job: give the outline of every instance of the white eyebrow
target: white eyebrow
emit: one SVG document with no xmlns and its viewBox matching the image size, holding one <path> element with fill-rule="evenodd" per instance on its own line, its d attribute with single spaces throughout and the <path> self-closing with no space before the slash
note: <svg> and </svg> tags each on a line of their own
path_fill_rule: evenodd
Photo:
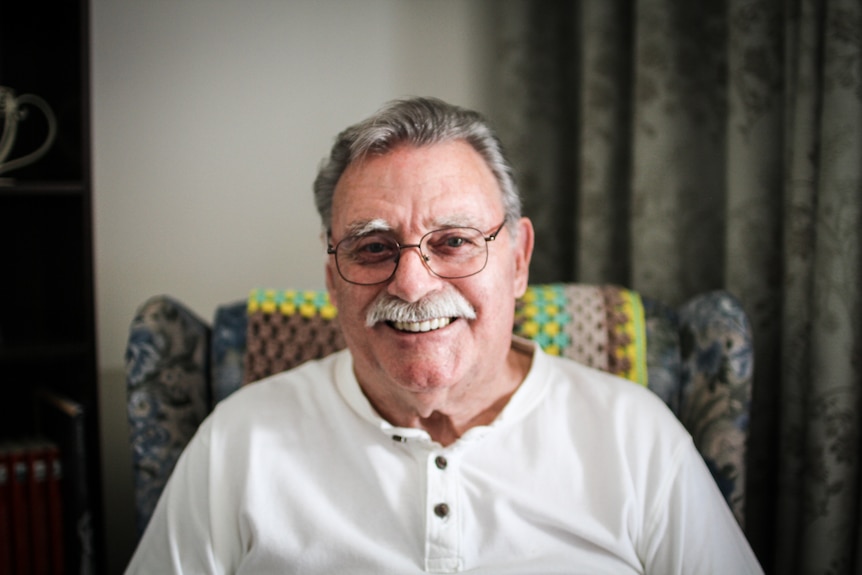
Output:
<svg viewBox="0 0 862 575">
<path fill-rule="evenodd" d="M 392 226 L 386 221 L 380 218 L 370 220 L 354 222 L 347 226 L 347 236 L 361 236 L 381 232 L 389 232 L 393 230 Z"/>
<path fill-rule="evenodd" d="M 394 228 L 389 222 L 382 218 L 376 218 L 368 220 L 359 220 L 348 224 L 346 228 L 345 237 L 359 237 L 371 234 L 385 232 L 393 232 Z M 460 215 L 437 219 L 432 221 L 429 229 L 432 230 L 457 227 L 476 227 L 476 223 L 472 220 Z"/>
</svg>

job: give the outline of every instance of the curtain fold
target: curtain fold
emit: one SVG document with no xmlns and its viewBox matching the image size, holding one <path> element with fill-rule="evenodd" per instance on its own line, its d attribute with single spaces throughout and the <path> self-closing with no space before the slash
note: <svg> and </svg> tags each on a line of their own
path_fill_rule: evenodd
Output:
<svg viewBox="0 0 862 575">
<path fill-rule="evenodd" d="M 797 568 L 804 573 L 848 572 L 862 567 L 856 563 L 858 532 L 860 427 L 860 321 L 862 317 L 860 251 L 862 156 L 862 64 L 860 60 L 860 32 L 862 28 L 862 11 L 857 2 L 842 1 L 825 3 L 805 2 L 799 8 L 797 48 L 798 65 L 792 89 L 794 118 L 790 169 L 786 186 L 786 230 L 784 248 L 786 256 L 784 324 L 782 420 L 779 449 L 782 459 L 778 507 L 779 543 L 793 552 L 779 556 L 777 568 L 787 570 Z"/>
<path fill-rule="evenodd" d="M 510 150 L 527 211 L 538 231 L 531 280 L 619 283 L 676 305 L 705 290 L 726 289 L 743 301 L 754 326 L 756 361 L 748 460 L 746 532 L 768 573 L 843 574 L 862 570 L 862 483 L 858 461 L 862 452 L 862 235 L 862 0 L 601 0 L 563 1 L 495 0 L 497 55 L 495 98 L 489 113 Z"/>
<path fill-rule="evenodd" d="M 576 38 L 582 38 L 579 64 L 574 68 L 580 72 L 581 81 L 576 91 L 577 115 L 576 138 L 578 143 L 576 162 L 578 179 L 572 189 L 577 191 L 577 215 L 575 243 L 575 273 L 583 282 L 631 284 L 631 250 L 629 185 L 632 175 L 631 149 L 626 138 L 620 140 L 619 135 L 630 130 L 632 113 L 631 100 L 633 86 L 631 82 L 632 18 L 630 3 L 626 0 L 610 0 L 602 3 L 579 4 L 580 12 L 576 16 Z"/>
</svg>

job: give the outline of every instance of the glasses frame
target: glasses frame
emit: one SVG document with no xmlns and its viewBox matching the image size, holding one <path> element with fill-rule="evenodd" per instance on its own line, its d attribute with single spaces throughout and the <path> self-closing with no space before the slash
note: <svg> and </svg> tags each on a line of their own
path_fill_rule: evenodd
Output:
<svg viewBox="0 0 862 575">
<path fill-rule="evenodd" d="M 432 274 L 443 279 L 461 279 L 481 273 L 487 266 L 489 252 L 487 244 L 494 241 L 505 226 L 509 219 L 504 219 L 498 227 L 490 234 L 486 236 L 480 229 L 469 226 L 455 226 L 440 228 L 426 232 L 420 239 L 418 243 L 410 244 L 402 244 L 396 240 L 395 245 L 397 252 L 393 258 L 394 266 L 389 276 L 382 280 L 368 283 L 364 282 L 358 282 L 348 279 L 341 270 L 337 253 L 339 247 L 345 241 L 354 239 L 356 236 L 349 236 L 342 239 L 334 246 L 329 242 L 326 254 L 335 256 L 336 268 L 340 276 L 345 282 L 355 285 L 369 286 L 382 284 L 391 280 L 398 268 L 403 250 L 409 248 L 416 248 L 419 252 L 422 262 L 427 270 Z M 461 228 L 474 230 L 479 233 L 486 244 L 485 260 L 481 268 L 474 272 L 463 275 L 452 276 L 440 274 L 433 270 L 428 263 L 430 258 L 421 249 L 422 244 L 429 235 L 442 231 Z"/>
</svg>

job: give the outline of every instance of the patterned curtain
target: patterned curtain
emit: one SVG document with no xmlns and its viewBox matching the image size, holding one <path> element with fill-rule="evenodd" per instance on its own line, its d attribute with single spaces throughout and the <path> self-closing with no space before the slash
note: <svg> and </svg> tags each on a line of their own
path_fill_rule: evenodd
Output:
<svg viewBox="0 0 862 575">
<path fill-rule="evenodd" d="M 703 291 L 726 288 L 744 303 L 755 329 L 756 370 L 749 449 L 746 532 L 767 572 L 834 575 L 862 571 L 862 484 L 859 465 L 862 452 L 862 328 L 862 0 L 542 0 L 501 0 L 493 3 L 497 61 L 491 117 L 512 154 L 526 206 L 538 232 L 531 282 L 568 281 L 618 283 L 675 304 Z"/>
</svg>

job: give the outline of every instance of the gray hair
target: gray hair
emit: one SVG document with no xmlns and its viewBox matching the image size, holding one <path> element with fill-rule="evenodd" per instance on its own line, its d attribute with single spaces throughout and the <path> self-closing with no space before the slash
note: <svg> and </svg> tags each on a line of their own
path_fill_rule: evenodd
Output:
<svg viewBox="0 0 862 575">
<path fill-rule="evenodd" d="M 390 102 L 376 113 L 365 120 L 346 129 L 339 134 L 328 158 L 323 161 L 313 186 L 315 201 L 324 229 L 328 232 L 331 228 L 333 195 L 340 177 L 351 163 L 369 154 L 382 156 L 403 142 L 418 147 L 458 140 L 464 140 L 482 156 L 498 182 L 506 219 L 512 228 L 521 216 L 521 201 L 510 165 L 500 141 L 483 116 L 476 112 L 455 106 L 434 98 L 415 98 Z"/>
</svg>

